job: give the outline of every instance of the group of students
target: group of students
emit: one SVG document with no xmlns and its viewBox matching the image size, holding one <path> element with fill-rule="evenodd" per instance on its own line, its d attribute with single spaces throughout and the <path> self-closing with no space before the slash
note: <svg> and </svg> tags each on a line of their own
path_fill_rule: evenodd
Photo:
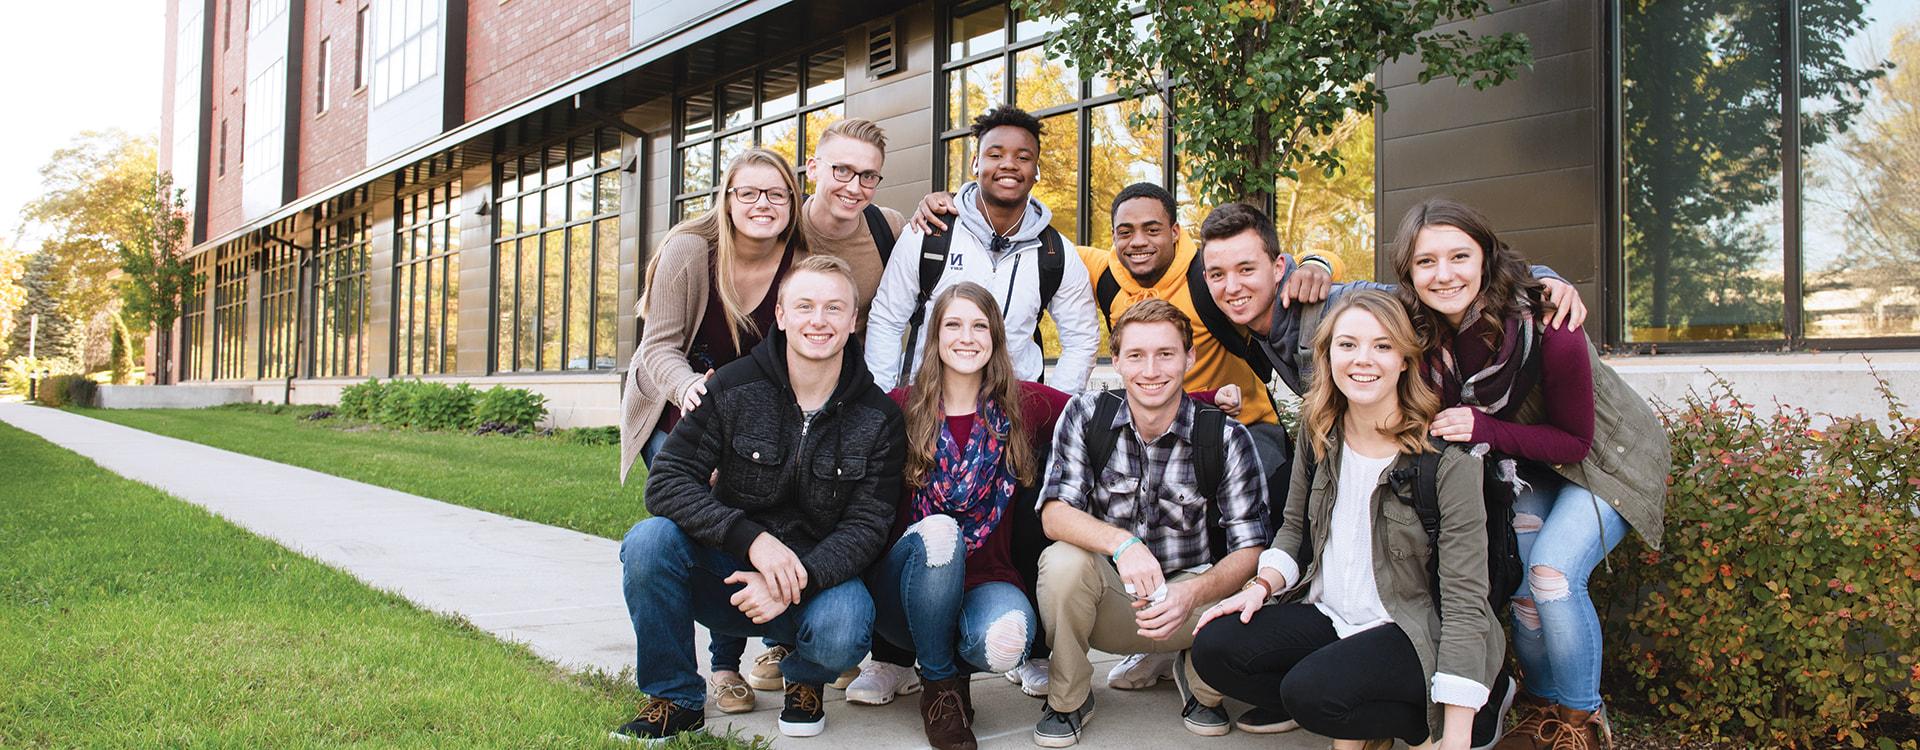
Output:
<svg viewBox="0 0 1920 750">
<path fill-rule="evenodd" d="M 621 544 L 624 594 L 635 631 L 641 711 L 614 736 L 654 743 L 704 729 L 708 691 L 723 712 L 753 710 L 755 688 L 785 690 L 779 730 L 800 738 L 824 731 L 826 686 L 843 686 L 849 703 L 881 704 L 918 691 L 926 738 L 936 749 L 975 747 L 970 674 L 998 672 L 1044 702 L 1032 738 L 1043 748 L 1076 745 L 1095 713 L 1091 649 L 1130 655 L 1107 676 L 1120 689 L 1176 681 L 1184 726 L 1199 735 L 1306 729 L 1335 739 L 1333 747 L 1588 748 L 1605 742 L 1599 625 L 1586 578 L 1630 528 L 1658 546 L 1669 458 L 1649 407 L 1602 362 L 1579 328 L 1586 312 L 1573 288 L 1546 267 L 1528 267 L 1469 207 L 1434 199 L 1409 211 L 1390 254 L 1396 283 L 1335 282 L 1336 259 L 1282 253 L 1270 218 L 1244 203 L 1212 210 L 1193 244 L 1182 239 L 1173 196 L 1153 184 L 1130 185 L 1112 201 L 1113 249 L 1073 248 L 1049 227 L 1050 211 L 1030 194 L 1040 175 L 1042 124 L 1029 113 L 1003 105 L 975 119 L 974 179 L 954 194 L 928 195 L 911 219 L 871 204 L 885 164 L 885 134 L 873 122 L 851 118 L 828 127 L 805 165 L 810 197 L 780 155 L 751 149 L 728 165 L 714 209 L 673 228 L 648 263 L 641 339 L 625 382 L 621 473 L 647 463 L 646 511 Z M 1104 317 L 1122 390 L 1085 392 Z M 1276 377 L 1302 397 L 1296 434 L 1283 430 L 1266 383 Z M 1055 320 L 1062 352 L 1045 373 L 1037 326 L 1043 313 Z M 698 675 L 694 623 L 711 631 L 711 678 Z M 1510 607 L 1519 688 L 1506 668 L 1508 639 L 1495 613 Z M 767 653 L 743 676 L 740 663 L 747 637 L 765 638 Z M 1225 697 L 1251 706 L 1232 719 Z"/>
</svg>

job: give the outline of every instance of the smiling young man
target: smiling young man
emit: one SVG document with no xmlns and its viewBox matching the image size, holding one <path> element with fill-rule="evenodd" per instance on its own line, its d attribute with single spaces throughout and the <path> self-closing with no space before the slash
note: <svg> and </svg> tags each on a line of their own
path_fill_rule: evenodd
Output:
<svg viewBox="0 0 1920 750">
<path fill-rule="evenodd" d="M 1060 418 L 1038 510 L 1047 536 L 1057 541 L 1041 554 L 1037 590 L 1039 613 L 1053 651 L 1046 706 L 1033 734 L 1043 748 L 1075 745 L 1094 708 L 1088 648 L 1115 653 L 1169 653 L 1189 648 L 1200 613 L 1247 580 L 1269 535 L 1264 518 L 1265 483 L 1247 428 L 1188 397 L 1181 386 L 1192 359 L 1192 326 L 1183 313 L 1163 300 L 1137 302 L 1113 321 L 1114 362 L 1125 387 L 1124 399 L 1105 392 L 1075 397 Z M 1175 671 L 1185 702 L 1182 714 L 1187 729 L 1203 735 L 1225 734 L 1230 728 L 1219 694 L 1194 679 L 1185 665 Z"/>
<path fill-rule="evenodd" d="M 815 736 L 825 729 L 822 686 L 862 660 L 869 645 L 875 606 L 859 574 L 882 552 L 901 488 L 905 443 L 901 412 L 847 350 L 856 319 L 853 274 L 844 260 L 817 255 L 796 263 L 779 286 L 775 330 L 748 355 L 718 369 L 704 398 L 674 429 L 650 470 L 644 499 L 651 517 L 629 530 L 621 548 L 624 592 L 637 641 L 636 683 L 648 697 L 637 717 L 615 732 L 623 738 L 656 741 L 704 729 L 705 690 L 696 670 L 692 623 L 702 623 L 718 635 L 767 637 L 795 646 L 779 666 L 786 677 L 785 704 L 778 726 L 789 736 Z"/>
<path fill-rule="evenodd" d="M 887 389 L 899 384 L 923 355 L 927 327 L 921 325 L 935 294 L 964 280 L 977 283 L 993 292 L 1006 321 L 1008 343 L 1018 380 L 1040 381 L 1044 370 L 1044 354 L 1034 336 L 1042 312 L 1054 317 L 1062 349 L 1047 385 L 1072 393 L 1084 389 L 1098 347 L 1099 335 L 1089 277 L 1081 260 L 1049 226 L 1053 213 L 1030 194 L 1040 178 L 1042 124 L 1034 116 L 1005 104 L 976 117 L 971 130 L 978 147 L 973 163 L 975 180 L 962 187 L 956 197 L 957 225 L 945 233 L 945 255 L 922 253 L 931 243 L 927 234 L 909 229 L 892 252 L 873 303 L 864 357 L 877 383 Z M 923 254 L 942 262 L 937 280 L 924 284 Z M 912 330 L 913 340 L 902 342 Z"/>
<path fill-rule="evenodd" d="M 849 262 L 855 280 L 860 318 L 864 322 L 886 265 L 886 260 L 906 221 L 899 212 L 874 205 L 871 201 L 882 180 L 887 140 L 883 129 L 871 120 L 850 117 L 836 122 L 823 131 L 812 154 L 804 169 L 813 192 L 800 209 L 800 226 L 811 254 L 837 256 Z"/>
</svg>

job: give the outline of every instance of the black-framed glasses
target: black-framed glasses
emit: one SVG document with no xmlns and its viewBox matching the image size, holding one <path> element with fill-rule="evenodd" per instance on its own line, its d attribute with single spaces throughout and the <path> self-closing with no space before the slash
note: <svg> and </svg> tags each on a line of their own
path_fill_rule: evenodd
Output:
<svg viewBox="0 0 1920 750">
<path fill-rule="evenodd" d="M 772 205 L 786 205 L 791 201 L 793 194 L 785 188 L 771 188 L 765 189 L 753 187 L 735 187 L 726 191 L 742 204 L 749 205 L 756 203 L 764 196 L 768 203 Z"/>
<path fill-rule="evenodd" d="M 856 172 L 852 167 L 840 164 L 830 164 L 830 171 L 835 180 L 842 183 L 849 182 L 857 176 L 861 186 L 867 188 L 875 188 L 884 178 L 878 171 L 868 170 Z"/>
</svg>

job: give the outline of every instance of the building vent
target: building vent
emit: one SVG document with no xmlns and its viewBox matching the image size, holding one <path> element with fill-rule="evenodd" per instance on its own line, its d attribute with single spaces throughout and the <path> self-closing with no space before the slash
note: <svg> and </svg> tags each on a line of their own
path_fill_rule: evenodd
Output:
<svg viewBox="0 0 1920 750">
<path fill-rule="evenodd" d="M 869 28 L 867 67 L 870 76 L 876 79 L 901 71 L 900 57 L 901 17 L 897 16 Z"/>
</svg>

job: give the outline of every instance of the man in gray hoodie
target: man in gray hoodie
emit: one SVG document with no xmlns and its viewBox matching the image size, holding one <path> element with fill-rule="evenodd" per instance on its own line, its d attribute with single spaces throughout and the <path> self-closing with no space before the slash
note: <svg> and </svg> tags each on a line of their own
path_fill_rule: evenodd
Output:
<svg viewBox="0 0 1920 750">
<path fill-rule="evenodd" d="M 927 326 L 919 326 L 912 341 L 903 342 L 916 315 L 923 317 L 937 292 L 962 281 L 976 282 L 994 293 L 1006 321 L 1010 354 L 1019 380 L 1039 381 L 1044 369 L 1043 353 L 1034 335 L 1043 310 L 1054 318 L 1062 350 L 1048 385 L 1073 393 L 1085 387 L 1099 342 L 1099 331 L 1089 274 L 1070 241 L 1050 230 L 1051 211 L 1030 195 L 1041 173 L 1040 121 L 1024 111 L 1004 104 L 976 118 L 971 129 L 978 145 L 973 164 L 975 180 L 962 187 L 956 197 L 957 228 L 949 233 L 941 274 L 931 288 L 923 289 L 920 269 L 928 236 L 916 230 L 907 231 L 895 245 L 872 305 L 865 351 L 866 362 L 879 388 L 894 388 L 920 359 Z M 1042 271 L 1049 246 L 1057 251 L 1050 260 L 1059 275 Z"/>
</svg>

